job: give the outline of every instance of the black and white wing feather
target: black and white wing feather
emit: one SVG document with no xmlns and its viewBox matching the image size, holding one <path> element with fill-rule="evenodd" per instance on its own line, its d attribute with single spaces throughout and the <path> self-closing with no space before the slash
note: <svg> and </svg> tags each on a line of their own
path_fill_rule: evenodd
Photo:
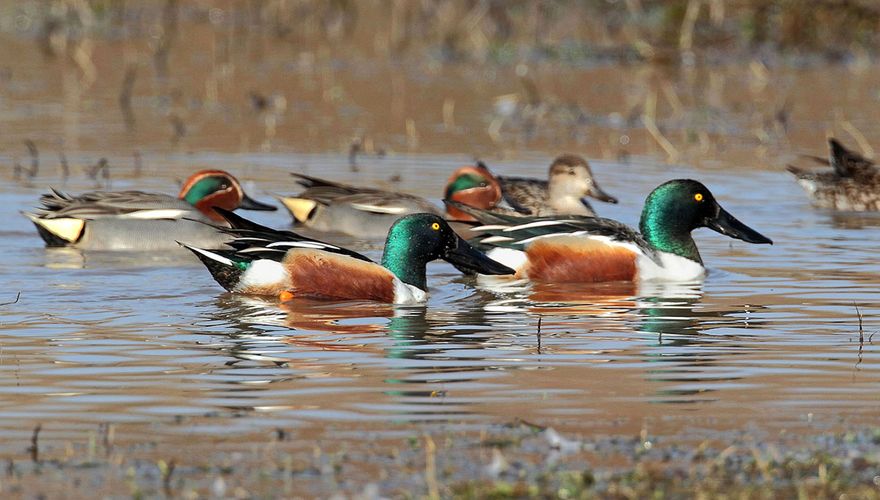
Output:
<svg viewBox="0 0 880 500">
<path fill-rule="evenodd" d="M 231 227 L 218 227 L 219 230 L 233 236 L 232 241 L 225 243 L 231 247 L 235 256 L 248 261 L 259 259 L 266 259 L 281 261 L 289 249 L 295 248 L 315 249 L 348 256 L 368 262 L 373 262 L 368 257 L 348 249 L 303 236 L 295 232 L 276 230 L 256 223 L 239 216 L 233 212 L 220 208 L 214 209 L 224 217 Z"/>
<path fill-rule="evenodd" d="M 615 241 L 633 244 L 637 246 L 648 256 L 655 259 L 656 253 L 638 232 L 626 225 L 611 219 L 576 215 L 535 217 L 498 214 L 474 208 L 454 201 L 446 200 L 447 203 L 477 219 L 483 225 L 471 228 L 472 232 L 482 234 L 474 240 L 480 247 L 504 247 L 522 250 L 530 243 L 541 238 L 566 235 L 571 236 L 600 236 Z"/>
</svg>

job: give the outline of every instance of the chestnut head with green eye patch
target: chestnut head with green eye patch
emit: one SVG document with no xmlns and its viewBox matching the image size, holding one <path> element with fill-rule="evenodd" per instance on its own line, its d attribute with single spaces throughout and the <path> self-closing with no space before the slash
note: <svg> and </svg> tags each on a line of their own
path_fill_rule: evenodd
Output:
<svg viewBox="0 0 880 500">
<path fill-rule="evenodd" d="M 255 200 L 249 197 L 244 191 L 237 179 L 227 172 L 220 170 L 202 170 L 192 175 L 183 185 L 178 197 L 194 206 L 213 220 L 220 222 L 225 220 L 212 209 L 217 207 L 229 210 L 240 209 L 266 211 L 275 211 L 276 207 Z"/>
</svg>

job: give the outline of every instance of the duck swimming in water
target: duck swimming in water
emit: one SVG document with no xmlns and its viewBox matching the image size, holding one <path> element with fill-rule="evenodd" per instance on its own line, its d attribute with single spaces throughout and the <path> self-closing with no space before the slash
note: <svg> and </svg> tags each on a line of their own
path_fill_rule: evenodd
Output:
<svg viewBox="0 0 880 500">
<path fill-rule="evenodd" d="M 231 212 L 219 209 L 231 228 L 217 227 L 218 231 L 234 237 L 228 245 L 231 249 L 208 249 L 185 245 L 203 262 L 217 282 L 230 292 L 274 296 L 284 300 L 303 298 L 341 300 L 367 300 L 397 304 L 415 304 L 427 301 L 426 263 L 436 259 L 443 259 L 468 272 L 493 275 L 512 274 L 513 270 L 489 258 L 459 237 L 440 216 L 424 213 L 407 215 L 397 220 L 389 230 L 381 265 L 354 251 L 305 237 L 291 231 L 279 231 L 251 222 Z"/>
<path fill-rule="evenodd" d="M 357 237 L 370 238 L 384 237 L 394 222 L 404 215 L 415 213 L 439 213 L 437 207 L 421 197 L 409 194 L 364 187 L 359 187 L 318 178 L 298 173 L 291 173 L 298 178 L 297 182 L 307 189 L 297 195 L 288 197 L 279 197 L 279 201 L 289 210 L 296 223 L 318 231 L 334 231 Z"/>
<path fill-rule="evenodd" d="M 869 211 L 880 211 L 880 171 L 871 160 L 845 148 L 840 142 L 832 138 L 829 142 L 829 165 L 833 167 L 831 171 L 813 172 L 789 165 L 786 169 L 795 176 L 798 182 L 805 190 L 816 207 L 844 211 L 864 212 Z"/>
<path fill-rule="evenodd" d="M 447 202 L 472 216 L 484 225 L 471 230 L 484 236 L 475 240 L 475 246 L 484 250 L 488 256 L 517 271 L 516 277 L 535 281 L 560 283 L 653 280 L 676 281 L 692 281 L 705 276 L 705 267 L 691 232 L 699 227 L 706 227 L 727 236 L 751 243 L 772 244 L 771 240 L 737 220 L 720 206 L 710 191 L 702 184 L 693 180 L 681 179 L 667 182 L 654 189 L 646 199 L 640 221 L 640 232 L 612 219 L 577 216 L 527 217 L 498 214 L 465 206 L 455 202 Z"/>
<path fill-rule="evenodd" d="M 258 210 L 277 210 L 274 206 L 258 202 L 247 195 L 236 178 L 223 170 L 202 170 L 189 177 L 183 185 L 178 196 L 138 191 L 98 191 L 72 196 L 53 189 L 41 197 L 42 206 L 33 213 L 24 213 L 34 224 L 48 247 L 70 247 L 89 250 L 126 250 L 145 251 L 177 248 L 177 241 L 206 246 L 217 246 L 229 238 L 207 226 L 205 222 L 226 223 L 214 208 Z"/>
<path fill-rule="evenodd" d="M 617 203 L 617 199 L 604 192 L 599 186 L 586 160 L 577 155 L 563 154 L 556 158 L 549 167 L 547 180 L 519 177 L 495 176 L 481 161 L 474 167 L 464 167 L 456 171 L 447 183 L 446 199 L 457 201 L 464 204 L 498 213 L 540 216 L 574 214 L 594 217 L 595 213 L 586 196 L 610 203 Z M 464 218 L 454 207 L 446 207 L 450 216 L 456 218 Z"/>
</svg>

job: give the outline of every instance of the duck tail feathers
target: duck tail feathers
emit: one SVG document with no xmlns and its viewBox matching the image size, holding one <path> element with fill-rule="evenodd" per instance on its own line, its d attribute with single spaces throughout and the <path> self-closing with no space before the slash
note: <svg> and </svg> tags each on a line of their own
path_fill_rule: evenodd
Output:
<svg viewBox="0 0 880 500">
<path fill-rule="evenodd" d="M 310 176 L 305 174 L 295 172 L 291 172 L 291 175 L 297 178 L 297 183 L 306 188 L 317 187 L 346 187 L 341 184 L 328 180 Z"/>
<path fill-rule="evenodd" d="M 189 250 L 203 263 L 217 283 L 228 291 L 233 291 L 240 280 L 244 270 L 237 261 L 233 260 L 234 251 L 224 250 L 212 250 L 204 249 L 178 242 L 180 245 Z"/>
<path fill-rule="evenodd" d="M 844 147 L 840 142 L 833 138 L 829 138 L 829 148 L 830 152 L 829 157 L 830 163 L 836 173 L 842 177 L 851 177 L 863 171 L 870 170 L 873 168 L 873 162 L 857 153 Z"/>
<path fill-rule="evenodd" d="M 806 177 L 810 173 L 805 170 L 801 168 L 797 167 L 793 165 L 786 165 L 786 170 L 790 173 L 794 175 L 795 177 L 800 178 Z"/>
</svg>

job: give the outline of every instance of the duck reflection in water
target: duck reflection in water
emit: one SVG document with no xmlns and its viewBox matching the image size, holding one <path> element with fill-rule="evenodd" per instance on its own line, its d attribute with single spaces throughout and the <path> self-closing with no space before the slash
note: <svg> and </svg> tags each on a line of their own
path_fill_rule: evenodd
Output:
<svg viewBox="0 0 880 500">
<path fill-rule="evenodd" d="M 880 212 L 838 212 L 834 211 L 828 213 L 829 222 L 832 227 L 839 229 L 851 229 L 855 230 L 868 229 L 874 229 L 880 226 Z"/>
<path fill-rule="evenodd" d="M 352 377 L 355 372 L 364 377 L 366 367 L 380 366 L 379 372 L 370 375 L 380 377 L 382 383 L 402 388 L 381 391 L 394 397 L 436 398 L 441 385 L 472 382 L 481 378 L 481 373 L 498 368 L 490 362 L 499 345 L 498 336 L 481 306 L 469 307 L 467 299 L 454 313 L 422 307 L 396 307 L 368 302 L 291 301 L 280 304 L 276 301 L 229 294 L 218 299 L 215 317 L 233 327 L 228 337 L 234 346 L 226 348 L 227 353 L 236 359 L 230 365 L 243 361 L 289 361 L 286 366 L 301 373 L 296 378 Z M 485 348 L 487 356 L 484 362 L 469 357 L 464 363 L 455 350 L 463 345 L 471 352 Z M 339 352 L 336 356 L 308 356 L 309 352 Z M 279 344 L 291 346 L 291 352 L 271 346 L 273 338 Z M 286 357 L 267 356 L 270 350 Z M 290 375 L 279 374 L 281 379 L 291 379 Z M 450 370 L 455 371 L 454 380 L 449 379 Z M 279 331 L 278 327 L 292 330 Z"/>
<path fill-rule="evenodd" d="M 641 317 L 638 331 L 656 336 L 656 343 L 651 347 L 642 347 L 637 354 L 649 368 L 645 370 L 644 380 L 654 387 L 650 397 L 653 402 L 680 404 L 706 403 L 719 399 L 714 394 L 728 386 L 736 388 L 744 378 L 742 372 L 729 368 L 734 358 L 749 355 L 755 336 L 769 328 L 768 321 L 752 317 L 766 307 L 758 305 L 725 303 L 725 297 L 682 298 L 674 300 L 653 297 L 643 299 L 639 313 Z M 719 342 L 719 336 L 723 336 L 723 342 Z"/>
<path fill-rule="evenodd" d="M 554 313 L 580 315 L 612 316 L 628 313 L 640 307 L 640 300 L 644 297 L 650 297 L 670 299 L 681 298 L 699 298 L 702 294 L 702 282 L 647 282 L 615 281 L 596 283 L 541 283 L 522 281 L 505 283 L 478 283 L 478 290 L 495 297 L 488 301 L 485 307 L 488 311 L 503 312 L 516 312 L 534 314 L 549 314 Z"/>
<path fill-rule="evenodd" d="M 251 339 L 255 336 L 273 336 L 281 338 L 281 342 L 290 345 L 326 350 L 370 352 L 383 357 L 416 357 L 431 352 L 423 349 L 404 355 L 414 345 L 443 344 L 450 334 L 472 331 L 463 325 L 473 326 L 473 331 L 486 331 L 486 325 L 473 325 L 474 317 L 468 314 L 470 307 L 451 315 L 447 312 L 431 314 L 426 307 L 399 307 L 368 301 L 333 302 L 302 300 L 282 302 L 250 296 L 225 294 L 216 301 L 217 309 L 214 317 L 233 327 L 228 337 Z M 380 340 L 387 336 L 394 340 L 392 345 Z M 280 332 L 277 327 L 293 330 Z M 455 330 L 448 327 L 455 323 Z"/>
<path fill-rule="evenodd" d="M 733 305 L 720 308 L 706 303 L 703 293 L 704 282 L 698 281 L 685 283 L 655 282 L 611 282 L 592 284 L 553 284 L 520 282 L 519 288 L 507 287 L 502 294 L 487 303 L 486 310 L 542 317 L 543 326 L 552 326 L 556 320 L 573 329 L 582 329 L 585 324 L 582 317 L 589 316 L 595 319 L 588 324 L 591 330 L 656 333 L 660 343 L 664 336 L 689 336 L 698 335 L 720 328 L 737 328 L 761 325 L 765 322 L 740 317 L 749 315 L 762 307 L 751 305 Z M 482 290 L 487 293 L 495 289 L 494 285 Z"/>
</svg>

